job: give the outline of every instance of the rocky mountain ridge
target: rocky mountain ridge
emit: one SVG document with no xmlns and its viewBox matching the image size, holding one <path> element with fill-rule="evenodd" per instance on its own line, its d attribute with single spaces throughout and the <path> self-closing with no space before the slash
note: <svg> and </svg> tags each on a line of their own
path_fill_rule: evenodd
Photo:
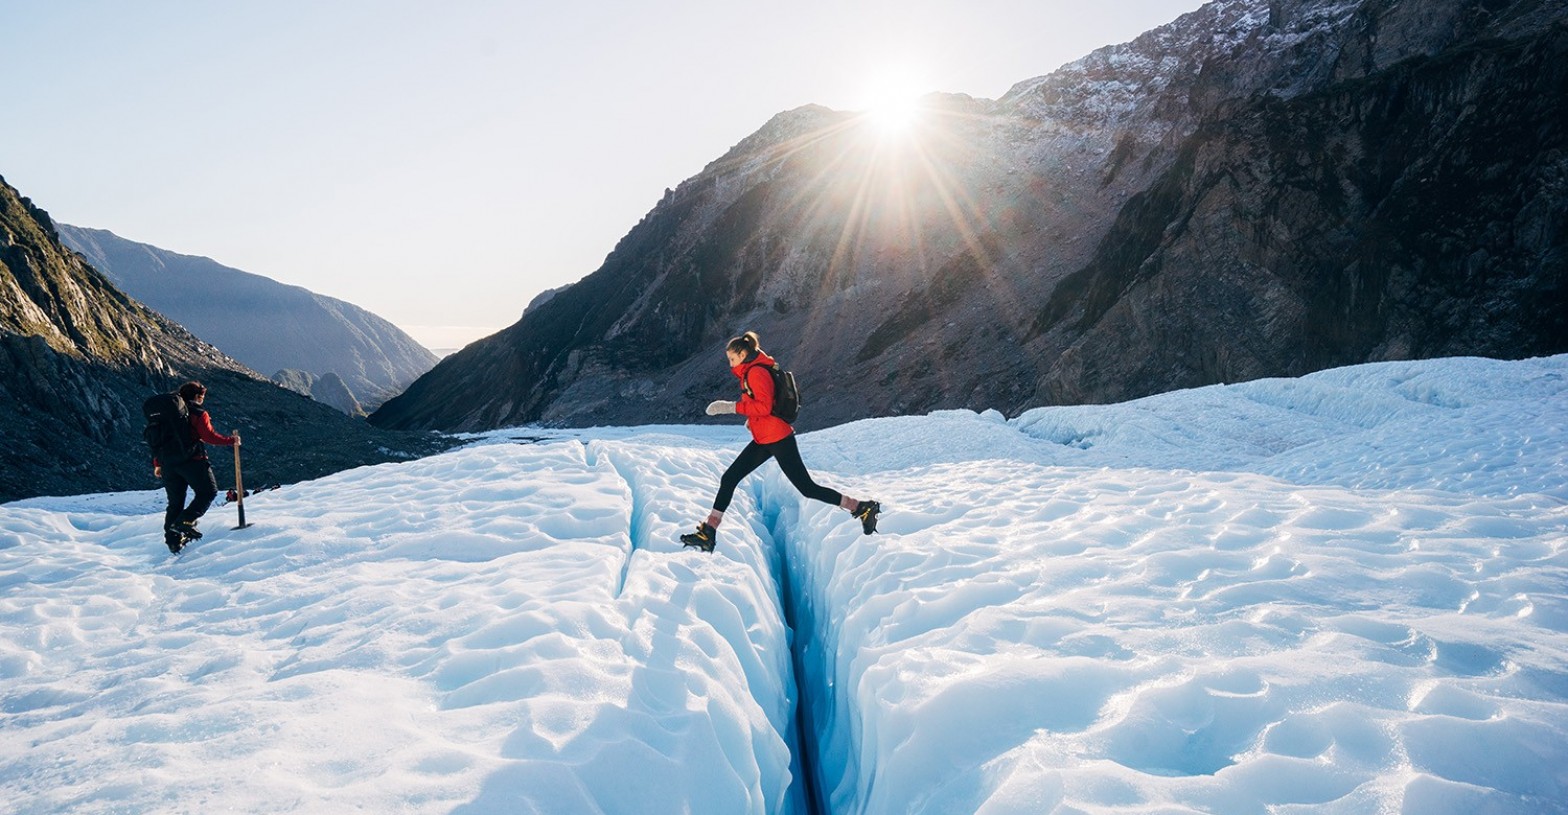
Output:
<svg viewBox="0 0 1568 815">
<path fill-rule="evenodd" d="M 126 239 L 109 231 L 60 224 L 56 226 L 63 243 L 83 255 L 121 289 L 257 371 L 303 370 L 317 378 L 336 373 L 358 402 L 374 408 L 435 365 L 437 357 L 388 321 L 356 305 L 224 265 L 208 258 L 182 254 Z M 335 397 L 328 403 L 340 408 L 344 400 Z"/>
<path fill-rule="evenodd" d="M 388 427 L 472 430 L 512 424 L 614 424 L 693 420 L 707 400 L 734 390 L 719 352 L 726 337 L 753 328 L 804 384 L 806 428 L 869 416 L 957 407 L 1020 410 L 1034 405 L 1110 401 L 1217 382 L 1290 375 L 1362 361 L 1463 354 L 1512 357 L 1568 351 L 1568 239 L 1565 235 L 1568 4 L 1554 0 L 1218 0 L 1126 44 L 1100 49 L 1048 75 L 1020 83 L 999 100 L 933 96 L 916 128 L 900 138 L 883 135 L 861 117 L 812 106 L 785 112 L 663 198 L 592 274 L 532 310 L 515 325 L 448 358 L 370 418 Z"/>
<path fill-rule="evenodd" d="M 116 288 L 111 281 L 62 244 L 48 214 L 0 179 L 0 445 L 7 453 L 6 467 L 0 468 L 0 502 L 28 496 L 158 488 L 142 436 L 141 401 L 191 378 L 201 380 L 211 389 L 207 405 L 223 433 L 238 427 L 246 436 L 246 483 L 255 486 L 317 477 L 343 468 L 419 455 L 437 449 L 438 443 L 428 436 L 382 431 L 275 385 Z M 230 481 L 218 466 L 220 486 Z"/>
</svg>

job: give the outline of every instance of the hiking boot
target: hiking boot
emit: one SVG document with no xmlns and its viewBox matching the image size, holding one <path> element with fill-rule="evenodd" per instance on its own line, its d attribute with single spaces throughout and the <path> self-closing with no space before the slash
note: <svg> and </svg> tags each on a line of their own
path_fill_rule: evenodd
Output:
<svg viewBox="0 0 1568 815">
<path fill-rule="evenodd" d="M 172 554 L 178 554 L 184 547 L 185 543 L 185 539 L 177 533 L 171 530 L 165 532 L 165 539 L 166 545 Z"/>
<path fill-rule="evenodd" d="M 179 535 L 185 541 L 200 539 L 203 535 L 197 528 L 197 520 L 182 520 L 174 521 L 166 530 Z"/>
<path fill-rule="evenodd" d="M 706 523 L 701 523 L 695 532 L 681 535 L 680 539 L 685 547 L 695 547 L 707 553 L 713 552 L 716 541 L 716 529 Z"/>
<path fill-rule="evenodd" d="M 880 504 L 874 500 L 861 501 L 853 516 L 861 521 L 864 534 L 869 535 L 877 532 L 877 523 L 880 511 Z"/>
</svg>

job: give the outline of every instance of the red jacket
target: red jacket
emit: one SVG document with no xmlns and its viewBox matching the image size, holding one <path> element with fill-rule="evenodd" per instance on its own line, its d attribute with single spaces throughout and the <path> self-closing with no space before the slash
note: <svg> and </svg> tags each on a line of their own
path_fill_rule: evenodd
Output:
<svg viewBox="0 0 1568 815">
<path fill-rule="evenodd" d="M 736 412 L 747 417 L 747 426 L 756 442 L 760 444 L 771 444 L 782 440 L 793 434 L 793 428 L 781 418 L 772 415 L 775 388 L 773 378 L 766 368 L 776 362 L 765 354 L 760 354 L 752 360 L 732 368 L 732 372 L 741 380 L 743 395 L 736 405 Z"/>
<path fill-rule="evenodd" d="M 200 442 L 223 446 L 234 446 L 235 438 L 217 433 L 213 427 L 209 413 L 205 410 L 193 408 L 189 412 L 189 422 L 195 436 Z M 190 460 L 208 460 L 205 448 L 200 445 Z M 154 466 L 160 466 L 158 460 L 154 458 Z"/>
</svg>

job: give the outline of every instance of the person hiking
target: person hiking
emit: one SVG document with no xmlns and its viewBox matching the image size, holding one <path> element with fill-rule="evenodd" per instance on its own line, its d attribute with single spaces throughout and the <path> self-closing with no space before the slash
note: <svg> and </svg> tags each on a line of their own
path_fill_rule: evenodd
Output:
<svg viewBox="0 0 1568 815">
<path fill-rule="evenodd" d="M 205 444 L 236 447 L 241 443 L 240 433 L 225 437 L 214 430 L 209 413 L 202 406 L 208 389 L 199 382 L 193 381 L 183 384 L 177 391 L 186 404 L 189 424 L 195 440 L 192 453 L 182 461 L 162 464 L 154 457 L 154 474 L 163 480 L 167 498 L 164 529 L 166 543 L 171 552 L 178 553 L 189 541 L 202 537 L 197 528 L 198 519 L 207 511 L 217 494 L 216 480 L 206 449 Z M 186 504 L 187 488 L 193 493 L 191 501 Z"/>
<path fill-rule="evenodd" d="M 872 500 L 856 500 L 814 482 L 803 463 L 793 429 L 789 423 L 773 414 L 775 391 L 774 377 L 770 371 L 777 363 L 761 349 L 758 334 L 749 331 L 730 340 L 725 351 L 732 372 L 740 380 L 742 395 L 738 401 L 714 401 L 705 408 L 708 415 L 738 414 L 747 417 L 746 423 L 753 439 L 724 473 L 710 514 L 695 532 L 679 536 L 684 545 L 711 552 L 716 542 L 717 531 L 739 482 L 769 459 L 774 459 L 794 487 L 805 497 L 841 507 L 861 521 L 864 534 L 875 533 L 881 504 Z"/>
</svg>

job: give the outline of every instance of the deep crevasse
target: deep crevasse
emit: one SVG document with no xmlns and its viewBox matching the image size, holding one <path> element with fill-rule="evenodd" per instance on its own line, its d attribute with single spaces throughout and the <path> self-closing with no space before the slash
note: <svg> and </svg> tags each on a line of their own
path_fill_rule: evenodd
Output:
<svg viewBox="0 0 1568 815">
<path fill-rule="evenodd" d="M 758 755 L 752 770 L 762 797 L 749 799 L 743 809 L 716 801 L 710 803 L 740 811 L 787 815 L 803 815 L 807 809 L 798 780 L 801 774 L 795 722 L 797 694 L 780 587 L 777 580 L 778 551 L 748 492 L 738 491 L 734 509 L 753 518 L 753 523 L 726 524 L 724 531 L 725 554 L 687 573 L 695 580 L 716 571 L 724 577 L 715 584 L 724 594 L 725 604 L 690 609 L 702 625 L 712 626 L 730 643 L 744 667 L 745 688 L 770 723 L 775 741 L 759 740 L 762 735 L 752 732 Z M 722 454 L 656 444 L 592 441 L 588 445 L 590 459 L 608 463 L 627 484 L 633 498 L 630 523 L 632 546 L 627 568 L 628 583 L 645 571 L 662 572 L 672 567 L 670 546 L 701 495 L 712 493 L 704 475 L 716 485 Z M 728 755 L 731 769 L 748 765 L 737 755 Z M 662 809 L 662 805 L 650 805 L 650 811 Z M 674 559 L 685 568 L 684 558 Z"/>
</svg>

